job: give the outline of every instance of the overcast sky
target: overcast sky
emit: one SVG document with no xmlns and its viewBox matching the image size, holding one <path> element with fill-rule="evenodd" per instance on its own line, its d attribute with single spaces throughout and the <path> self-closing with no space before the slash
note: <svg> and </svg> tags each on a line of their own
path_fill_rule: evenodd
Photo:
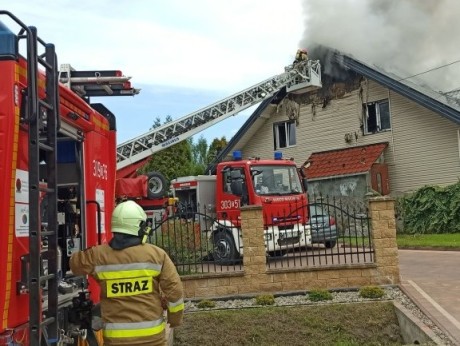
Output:
<svg viewBox="0 0 460 346">
<path fill-rule="evenodd" d="M 303 32 L 302 6 L 300 0 L 289 0 L 281 3 L 276 0 L 238 0 L 226 1 L 204 0 L 172 0 L 164 1 L 142 0 L 76 0 L 13 0 L 2 8 L 10 11 L 26 24 L 36 26 L 40 37 L 44 40 L 55 44 L 59 63 L 70 63 L 76 70 L 109 69 L 121 69 L 125 75 L 132 76 L 132 85 L 143 90 L 135 97 L 116 97 L 93 100 L 105 104 L 117 117 L 119 143 L 145 133 L 158 115 L 162 120 L 168 115 L 177 118 L 193 112 L 279 73 L 292 61 Z M 203 133 L 208 140 L 225 135 L 229 140 L 251 112 L 250 110 L 224 121 Z"/>
</svg>

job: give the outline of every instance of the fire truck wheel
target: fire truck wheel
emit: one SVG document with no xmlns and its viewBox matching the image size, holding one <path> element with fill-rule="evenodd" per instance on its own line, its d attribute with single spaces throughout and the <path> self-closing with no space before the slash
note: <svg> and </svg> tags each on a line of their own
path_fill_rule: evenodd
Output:
<svg viewBox="0 0 460 346">
<path fill-rule="evenodd" d="M 165 177 L 160 173 L 158 172 L 151 172 L 147 174 L 147 197 L 150 199 L 154 199 L 164 197 L 166 190 L 167 185 Z"/>
<path fill-rule="evenodd" d="M 238 256 L 234 241 L 232 236 L 227 232 L 220 229 L 214 236 L 214 241 L 213 256 L 215 261 L 220 264 L 232 264 L 237 260 Z"/>
</svg>

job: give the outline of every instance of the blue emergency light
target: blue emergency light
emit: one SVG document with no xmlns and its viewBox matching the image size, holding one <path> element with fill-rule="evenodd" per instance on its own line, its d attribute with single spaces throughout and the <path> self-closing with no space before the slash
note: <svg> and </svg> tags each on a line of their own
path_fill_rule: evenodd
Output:
<svg viewBox="0 0 460 346">
<path fill-rule="evenodd" d="M 275 152 L 274 153 L 274 159 L 277 160 L 281 160 L 283 156 L 282 153 L 282 152 L 277 151 Z"/>
<path fill-rule="evenodd" d="M 237 150 L 233 152 L 233 160 L 236 161 L 242 160 L 242 152 L 238 150 Z"/>
<path fill-rule="evenodd" d="M 18 59 L 18 40 L 16 35 L 12 32 L 0 21 L 0 60 L 14 60 Z"/>
</svg>

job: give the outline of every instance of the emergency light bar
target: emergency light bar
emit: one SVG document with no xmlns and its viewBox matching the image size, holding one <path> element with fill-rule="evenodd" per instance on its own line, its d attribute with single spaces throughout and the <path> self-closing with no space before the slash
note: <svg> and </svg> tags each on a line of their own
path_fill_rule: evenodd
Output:
<svg viewBox="0 0 460 346">
<path fill-rule="evenodd" d="M 17 60 L 19 55 L 18 50 L 19 52 L 18 45 L 18 39 L 16 35 L 12 32 L 0 21 L 0 60 Z"/>
</svg>

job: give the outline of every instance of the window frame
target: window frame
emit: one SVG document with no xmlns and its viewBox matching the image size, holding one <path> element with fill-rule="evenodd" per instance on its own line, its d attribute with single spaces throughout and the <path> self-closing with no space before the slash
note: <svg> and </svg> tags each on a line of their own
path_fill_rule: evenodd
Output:
<svg viewBox="0 0 460 346">
<path fill-rule="evenodd" d="M 273 132 L 274 146 L 274 150 L 289 148 L 293 147 L 297 145 L 296 130 L 296 126 L 295 121 L 281 121 L 283 122 L 279 122 L 273 123 Z M 286 146 L 281 146 L 280 143 L 280 129 L 283 125 L 284 126 Z M 293 129 L 293 142 L 295 143 L 291 143 L 291 129 Z"/>
<path fill-rule="evenodd" d="M 363 103 L 363 135 L 369 135 L 384 132 L 392 130 L 390 104 L 389 99 L 384 99 L 380 100 L 371 102 Z M 387 128 L 381 129 L 382 123 L 381 105 L 385 104 L 387 105 L 388 113 L 387 111 L 388 117 L 388 122 L 389 126 Z M 369 130 L 369 107 L 374 105 L 375 113 L 375 118 L 376 126 L 375 130 Z"/>
</svg>

